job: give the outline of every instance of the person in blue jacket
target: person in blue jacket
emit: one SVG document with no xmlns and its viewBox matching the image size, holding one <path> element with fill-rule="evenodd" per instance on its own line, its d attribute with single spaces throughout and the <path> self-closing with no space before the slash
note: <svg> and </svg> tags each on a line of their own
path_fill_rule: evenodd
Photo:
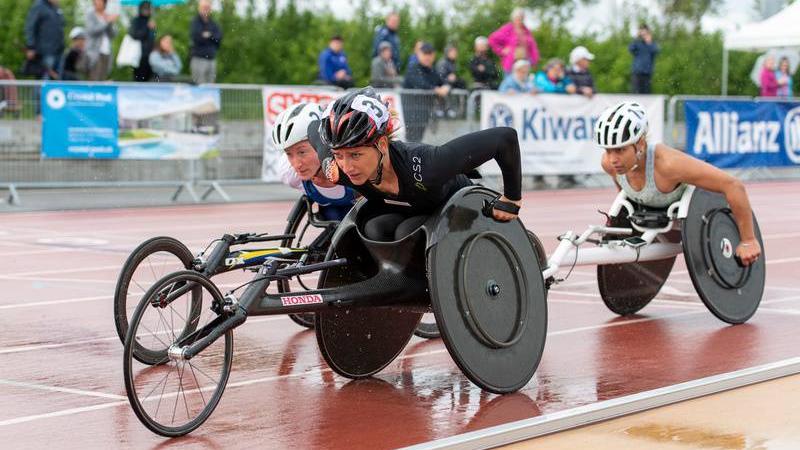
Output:
<svg viewBox="0 0 800 450">
<path fill-rule="evenodd" d="M 645 24 L 641 24 L 639 28 L 638 36 L 629 46 L 629 52 L 633 55 L 632 74 L 632 92 L 638 94 L 650 94 L 652 90 L 651 85 L 651 80 L 654 69 L 655 59 L 660 50 L 658 46 L 654 41 L 649 27 Z"/>
<path fill-rule="evenodd" d="M 327 48 L 320 53 L 319 58 L 319 73 L 320 79 L 326 83 L 338 86 L 345 89 L 353 87 L 354 83 L 352 77 L 352 72 L 349 66 L 345 52 L 343 50 L 343 41 L 342 37 L 338 35 L 334 35 L 331 39 Z"/>
<path fill-rule="evenodd" d="M 397 33 L 400 23 L 400 16 L 397 12 L 391 11 L 386 17 L 384 25 L 376 27 L 375 34 L 373 38 L 372 49 L 372 54 L 373 58 L 379 54 L 380 46 L 381 42 L 388 42 L 392 48 L 392 60 L 399 71 L 401 67 L 400 54 L 400 42 Z"/>
</svg>

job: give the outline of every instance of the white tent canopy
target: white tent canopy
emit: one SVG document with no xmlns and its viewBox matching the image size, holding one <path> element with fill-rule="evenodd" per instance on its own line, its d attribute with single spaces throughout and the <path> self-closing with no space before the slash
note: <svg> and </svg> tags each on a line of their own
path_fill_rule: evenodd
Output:
<svg viewBox="0 0 800 450">
<path fill-rule="evenodd" d="M 726 33 L 724 39 L 722 86 L 722 95 L 727 95 L 728 59 L 729 50 L 757 51 L 775 48 L 800 47 L 800 2 L 795 2 L 774 15 L 762 21 L 748 24 L 735 31 Z"/>
<path fill-rule="evenodd" d="M 795 2 L 776 14 L 762 21 L 744 25 L 739 29 L 733 32 L 726 33 L 724 40 L 724 49 L 729 50 L 761 50 L 779 47 L 800 47 L 800 8 L 800 2 Z"/>
</svg>

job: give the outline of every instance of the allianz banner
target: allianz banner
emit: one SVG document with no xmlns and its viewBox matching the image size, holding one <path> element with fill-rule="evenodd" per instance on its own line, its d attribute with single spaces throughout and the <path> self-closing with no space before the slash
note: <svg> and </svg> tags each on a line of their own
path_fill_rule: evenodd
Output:
<svg viewBox="0 0 800 450">
<path fill-rule="evenodd" d="M 62 83 L 45 83 L 42 89 L 42 157 L 49 158 L 93 159 L 189 159 L 217 157 L 220 132 L 220 92 L 217 88 L 147 83 L 122 85 Z"/>
<path fill-rule="evenodd" d="M 334 90 L 320 86 L 264 86 L 262 90 L 264 126 L 264 138 L 262 168 L 262 180 L 266 182 L 281 182 L 281 175 L 277 171 L 279 159 L 284 156 L 272 144 L 271 134 L 275 120 L 281 112 L 298 103 L 306 103 L 311 102 L 320 104 L 323 108 L 332 101 L 345 94 L 343 90 Z M 389 108 L 397 114 L 396 118 L 402 123 L 403 117 L 401 98 L 396 92 L 389 90 L 377 90 L 382 99 L 389 104 Z M 395 137 L 400 140 L 404 139 L 404 129 L 402 125 Z"/>
<path fill-rule="evenodd" d="M 595 123 L 604 109 L 621 101 L 637 101 L 647 110 L 649 122 L 648 141 L 659 142 L 663 139 L 664 107 L 664 96 L 652 95 L 623 95 L 601 94 L 588 98 L 579 95 L 537 94 L 507 94 L 484 90 L 481 95 L 481 129 L 502 126 L 516 128 L 521 148 L 523 174 L 561 174 L 602 173 L 600 162 L 603 151 L 593 143 L 592 136 Z M 495 163 L 491 162 L 481 167 L 483 174 L 500 174 L 499 169 Z"/>
<path fill-rule="evenodd" d="M 686 138 L 686 152 L 721 168 L 764 167 L 795 166 L 800 164 L 800 103 L 779 102 L 725 101 L 685 101 Z"/>
</svg>

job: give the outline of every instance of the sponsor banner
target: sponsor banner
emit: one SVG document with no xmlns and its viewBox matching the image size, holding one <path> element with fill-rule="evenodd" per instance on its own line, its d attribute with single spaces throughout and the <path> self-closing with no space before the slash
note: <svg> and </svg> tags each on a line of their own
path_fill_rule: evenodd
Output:
<svg viewBox="0 0 800 450">
<path fill-rule="evenodd" d="M 782 102 L 720 101 L 685 101 L 686 140 L 686 152 L 721 168 L 765 167 L 795 166 L 800 164 L 800 103 Z"/>
<path fill-rule="evenodd" d="M 160 86 L 150 83 L 123 86 L 118 87 L 119 117 L 119 139 L 120 159 L 191 159 L 218 157 L 220 106 L 220 90 L 216 88 L 181 85 Z"/>
<path fill-rule="evenodd" d="M 603 151 L 593 144 L 592 135 L 595 123 L 604 109 L 622 100 L 639 102 L 648 113 L 649 125 L 648 140 L 659 143 L 663 138 L 664 108 L 664 96 L 652 95 L 622 95 L 600 94 L 590 99 L 579 95 L 540 94 L 536 95 L 507 94 L 485 90 L 481 95 L 481 129 L 502 126 L 516 128 L 521 148 L 522 170 L 524 174 L 561 174 L 602 173 L 600 162 Z M 500 174 L 499 167 L 492 161 L 481 167 L 483 174 Z"/>
<path fill-rule="evenodd" d="M 292 306 L 314 304 L 319 304 L 323 303 L 323 299 L 321 295 L 317 294 L 308 294 L 304 295 L 297 295 L 281 296 L 281 302 L 283 306 Z"/>
<path fill-rule="evenodd" d="M 318 103 L 324 107 L 337 98 L 345 94 L 345 91 L 335 91 L 317 86 L 265 86 L 262 91 L 264 124 L 264 143 L 262 169 L 262 180 L 268 182 L 281 182 L 281 174 L 277 172 L 278 162 L 282 154 L 272 146 L 271 133 L 275 119 L 281 112 L 298 103 L 311 102 Z M 389 90 L 377 90 L 383 100 L 387 102 L 390 108 L 397 113 L 397 118 L 402 125 L 403 120 L 402 106 L 399 93 Z M 404 139 L 404 131 L 402 126 L 396 136 L 400 140 Z"/>
<path fill-rule="evenodd" d="M 214 156 L 218 153 L 220 98 L 220 90 L 215 88 L 182 86 L 159 86 L 151 84 L 116 86 L 47 83 L 43 88 L 43 132 L 42 155 L 47 158 L 174 159 L 195 159 Z"/>
<path fill-rule="evenodd" d="M 119 151 L 117 144 L 118 125 L 117 120 L 117 88 L 113 86 L 94 86 L 75 84 L 46 83 L 42 88 L 42 156 L 46 158 L 94 158 L 113 159 L 118 157 Z"/>
</svg>

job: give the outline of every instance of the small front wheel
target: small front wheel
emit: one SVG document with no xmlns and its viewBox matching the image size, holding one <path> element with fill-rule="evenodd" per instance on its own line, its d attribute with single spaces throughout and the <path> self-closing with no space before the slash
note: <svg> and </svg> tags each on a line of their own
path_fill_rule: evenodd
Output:
<svg viewBox="0 0 800 450">
<path fill-rule="evenodd" d="M 201 425 L 211 414 L 220 400 L 231 370 L 233 347 L 233 332 L 229 330 L 193 357 L 187 358 L 184 353 L 185 349 L 213 329 L 219 316 L 211 308 L 212 304 L 222 304 L 222 295 L 209 279 L 194 271 L 182 271 L 168 275 L 157 282 L 148 290 L 133 313 L 125 340 L 123 369 L 127 396 L 136 415 L 147 428 L 161 436 L 174 437 L 186 435 Z M 149 347 L 160 346 L 167 349 L 164 359 L 154 365 L 142 364 L 134 355 L 134 349 L 140 346 Z M 195 317 L 189 314 L 198 298 L 203 305 Z M 184 291 L 180 296 L 173 293 Z"/>
<path fill-rule="evenodd" d="M 114 321 L 120 340 L 124 344 L 129 324 L 129 319 L 146 291 L 155 283 L 165 275 L 179 270 L 190 269 L 194 258 L 191 252 L 183 243 L 172 237 L 161 236 L 149 239 L 138 246 L 129 256 L 124 264 L 117 281 L 114 298 Z M 134 358 L 146 364 L 154 364 L 163 360 L 167 350 L 156 341 L 151 349 L 137 344 L 133 351 Z"/>
</svg>

